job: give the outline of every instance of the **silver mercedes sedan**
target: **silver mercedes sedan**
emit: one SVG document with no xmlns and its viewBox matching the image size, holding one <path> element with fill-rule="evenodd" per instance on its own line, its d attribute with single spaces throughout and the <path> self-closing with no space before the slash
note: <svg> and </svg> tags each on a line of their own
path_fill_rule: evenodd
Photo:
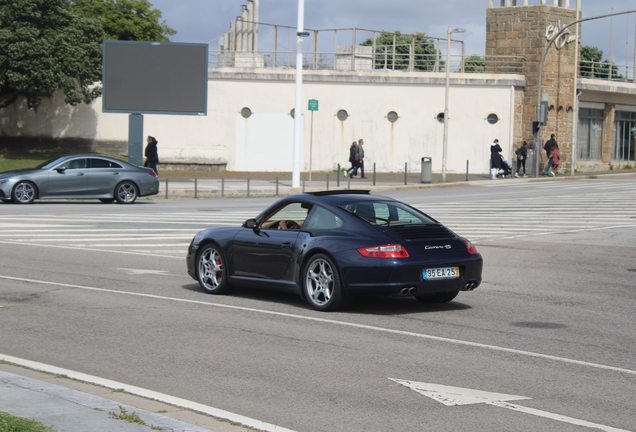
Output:
<svg viewBox="0 0 636 432">
<path fill-rule="evenodd" d="M 0 173 L 0 201 L 26 204 L 31 203 L 36 199 L 98 199 L 106 204 L 115 201 L 124 204 L 131 204 L 139 197 L 159 194 L 159 179 L 152 169 L 137 166 L 115 158 L 104 156 L 80 154 L 64 156 L 50 160 L 34 168 L 9 171 Z"/>
</svg>

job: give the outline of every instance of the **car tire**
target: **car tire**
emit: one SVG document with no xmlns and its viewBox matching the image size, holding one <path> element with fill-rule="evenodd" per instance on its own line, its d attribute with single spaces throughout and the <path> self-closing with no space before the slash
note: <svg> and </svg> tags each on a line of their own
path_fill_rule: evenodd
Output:
<svg viewBox="0 0 636 432">
<path fill-rule="evenodd" d="M 125 181 L 118 184 L 115 189 L 114 196 L 118 203 L 123 204 L 130 204 L 134 203 L 138 195 L 137 187 L 133 182 Z"/>
<path fill-rule="evenodd" d="M 33 202 L 36 196 L 36 188 L 34 184 L 28 181 L 19 181 L 15 186 L 12 191 L 12 201 L 16 203 L 23 204 L 29 204 Z"/>
<path fill-rule="evenodd" d="M 207 293 L 214 294 L 224 294 L 230 291 L 230 286 L 228 282 L 226 267 L 226 260 L 220 248 L 213 243 L 204 247 L 197 256 L 196 266 L 197 272 L 197 278 L 201 286 Z"/>
<path fill-rule="evenodd" d="M 337 267 L 331 258 L 324 254 L 316 254 L 309 260 L 304 268 L 303 277 L 303 286 L 305 297 L 312 308 L 321 311 L 334 311 L 345 305 L 346 299 L 341 282 L 339 272 Z"/>
<path fill-rule="evenodd" d="M 108 204 L 113 202 L 114 200 L 114 198 L 110 198 L 108 199 L 100 199 L 98 200 L 102 202 L 103 203 Z"/>
<path fill-rule="evenodd" d="M 451 291 L 449 292 L 439 292 L 431 294 L 415 296 L 417 300 L 423 303 L 436 304 L 449 302 L 453 300 L 458 295 L 459 291 Z"/>
</svg>

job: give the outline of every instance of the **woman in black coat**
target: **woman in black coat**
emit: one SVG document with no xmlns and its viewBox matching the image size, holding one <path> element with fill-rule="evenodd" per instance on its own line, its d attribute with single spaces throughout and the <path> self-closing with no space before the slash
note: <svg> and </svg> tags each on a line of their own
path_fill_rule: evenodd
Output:
<svg viewBox="0 0 636 432">
<path fill-rule="evenodd" d="M 495 139 L 491 146 L 491 178 L 496 180 L 499 169 L 501 169 L 501 157 L 500 153 L 502 150 L 498 142 L 498 139 Z"/>
</svg>

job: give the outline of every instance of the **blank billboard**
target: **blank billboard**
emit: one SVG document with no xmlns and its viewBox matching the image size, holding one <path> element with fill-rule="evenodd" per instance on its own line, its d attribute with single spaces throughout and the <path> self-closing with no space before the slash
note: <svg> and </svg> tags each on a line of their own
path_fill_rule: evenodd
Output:
<svg viewBox="0 0 636 432">
<path fill-rule="evenodd" d="M 103 112 L 156 114 L 207 115 L 208 44 L 171 43 L 167 42 L 137 42 L 104 40 L 103 45 L 103 73 L 102 77 L 103 89 Z"/>
</svg>

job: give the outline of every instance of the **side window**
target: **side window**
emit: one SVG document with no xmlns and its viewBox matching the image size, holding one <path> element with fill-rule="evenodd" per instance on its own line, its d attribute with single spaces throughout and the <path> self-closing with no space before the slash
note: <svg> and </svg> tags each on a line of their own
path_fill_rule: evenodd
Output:
<svg viewBox="0 0 636 432">
<path fill-rule="evenodd" d="M 122 169 L 123 167 L 119 164 L 115 162 L 110 162 L 110 166 L 111 168 L 115 168 Z"/>
<path fill-rule="evenodd" d="M 276 210 L 271 214 L 265 217 L 265 219 L 261 222 L 260 227 L 264 229 L 300 229 L 306 218 L 311 207 L 312 206 L 297 202 L 288 204 Z"/>
<path fill-rule="evenodd" d="M 85 159 L 76 159 L 65 162 L 64 164 L 60 165 L 61 166 L 65 167 L 67 170 L 72 169 L 85 169 L 87 165 L 87 160 Z"/>
<path fill-rule="evenodd" d="M 344 221 L 339 216 L 332 212 L 328 210 L 321 207 L 317 207 L 311 217 L 306 223 L 305 229 L 311 230 L 324 229 L 341 229 L 344 225 Z"/>
<path fill-rule="evenodd" d="M 110 161 L 102 159 L 92 158 L 90 159 L 89 160 L 90 168 L 109 168 L 110 166 Z"/>
</svg>

